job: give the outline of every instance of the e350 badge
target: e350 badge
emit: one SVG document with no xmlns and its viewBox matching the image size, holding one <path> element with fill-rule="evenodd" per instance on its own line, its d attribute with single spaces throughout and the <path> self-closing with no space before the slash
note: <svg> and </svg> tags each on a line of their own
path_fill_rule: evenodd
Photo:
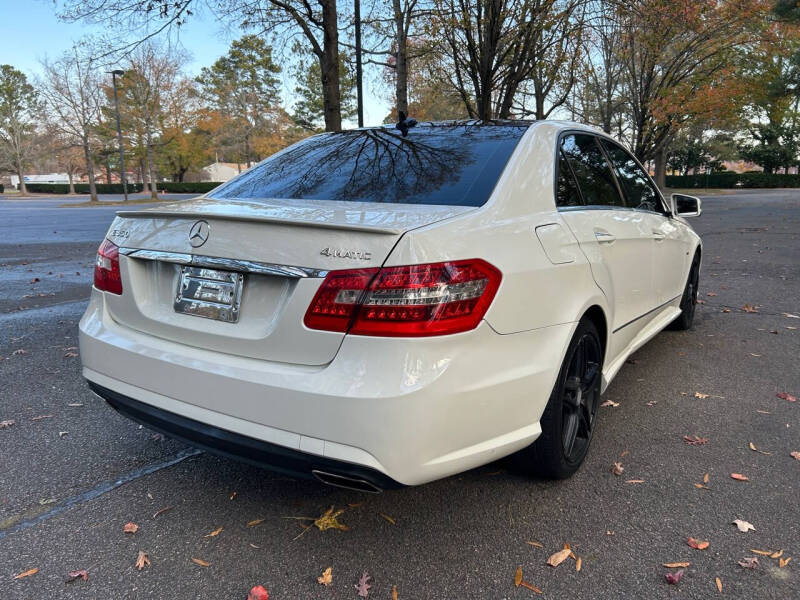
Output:
<svg viewBox="0 0 800 600">
<path fill-rule="evenodd" d="M 357 260 L 371 260 L 371 252 L 360 250 L 355 250 L 343 248 L 334 248 L 326 247 L 319 253 L 324 256 L 335 258 L 343 258 Z"/>
</svg>

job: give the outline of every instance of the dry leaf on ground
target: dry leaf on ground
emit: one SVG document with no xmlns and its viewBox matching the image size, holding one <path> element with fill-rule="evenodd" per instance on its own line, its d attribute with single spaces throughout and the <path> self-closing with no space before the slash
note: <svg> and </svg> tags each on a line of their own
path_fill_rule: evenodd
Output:
<svg viewBox="0 0 800 600">
<path fill-rule="evenodd" d="M 552 567 L 556 567 L 569 557 L 572 552 L 570 548 L 565 548 L 551 555 L 547 560 L 547 564 Z"/>
<path fill-rule="evenodd" d="M 41 415 L 31 418 L 32 421 L 37 421 L 51 418 L 54 416 L 51 414 L 47 414 L 45 415 Z"/>
<path fill-rule="evenodd" d="M 392 600 L 398 600 L 398 595 L 396 587 L 396 585 L 393 585 L 392 588 Z"/>
<path fill-rule="evenodd" d="M 249 592 L 246 600 L 269 600 L 269 595 L 267 591 L 263 586 L 259 585 L 260 586 L 254 586 Z"/>
<path fill-rule="evenodd" d="M 539 548 L 543 548 L 543 544 L 533 541 L 527 541 L 526 543 L 532 546 Z"/>
<path fill-rule="evenodd" d="M 749 550 L 755 554 L 757 554 L 763 556 L 770 556 L 774 552 L 770 550 L 767 550 L 749 549 Z"/>
<path fill-rule="evenodd" d="M 695 398 L 701 399 L 705 399 L 709 397 L 709 394 L 704 393 L 700 392 L 695 392 L 694 395 Z"/>
<path fill-rule="evenodd" d="M 796 402 L 797 398 L 794 396 L 786 392 L 780 392 L 775 395 L 779 398 L 791 402 Z"/>
<path fill-rule="evenodd" d="M 619 405 L 620 404 L 609 399 L 605 401 L 599 406 L 604 407 L 608 406 L 613 407 L 618 407 Z"/>
<path fill-rule="evenodd" d="M 715 580 L 716 586 L 719 592 L 721 593 L 723 588 L 721 579 L 718 577 L 716 577 Z"/>
<path fill-rule="evenodd" d="M 758 309 L 754 306 L 748 303 L 746 303 L 742 308 L 743 311 L 747 313 L 758 313 Z"/>
<path fill-rule="evenodd" d="M 748 477 L 742 474 L 738 473 L 731 473 L 730 477 L 736 480 L 741 481 L 749 481 Z"/>
<path fill-rule="evenodd" d="M 368 582 L 371 578 L 367 572 L 363 572 L 363 573 L 357 584 L 354 585 L 358 593 L 359 597 L 365 598 L 368 596 L 369 590 L 372 586 Z"/>
<path fill-rule="evenodd" d="M 576 561 L 576 563 L 575 568 L 577 572 L 581 571 L 582 565 L 582 558 L 580 557 L 578 557 Z"/>
<path fill-rule="evenodd" d="M 768 455 L 768 456 L 772 454 L 771 452 L 764 451 L 757 448 L 756 447 L 753 443 L 754 442 L 749 442 L 749 448 L 753 451 L 757 452 L 764 455 Z"/>
<path fill-rule="evenodd" d="M 794 314 L 788 313 L 782 313 L 782 316 L 789 318 L 795 318 L 800 319 L 800 316 Z"/>
<path fill-rule="evenodd" d="M 152 518 L 154 519 L 170 510 L 175 507 L 171 506 L 169 506 L 159 510 L 155 513 L 154 513 Z"/>
<path fill-rule="evenodd" d="M 781 557 L 783 555 L 783 551 L 782 549 L 780 550 L 775 552 L 770 555 L 770 558 L 776 559 Z"/>
<path fill-rule="evenodd" d="M 396 520 L 391 517 L 390 516 L 383 513 L 380 513 L 380 516 L 393 525 L 396 525 Z"/>
<path fill-rule="evenodd" d="M 645 482 L 644 480 L 640 479 L 630 479 L 625 481 L 627 482 L 625 483 L 634 484 L 640 484 Z"/>
<path fill-rule="evenodd" d="M 137 557 L 135 564 L 136 568 L 141 571 L 144 567 L 150 566 L 150 561 L 148 556 L 145 552 L 140 550 Z"/>
<path fill-rule="evenodd" d="M 688 537 L 687 544 L 691 547 L 698 550 L 704 550 L 708 548 L 710 544 L 708 541 L 703 541 L 697 540 L 692 537 Z"/>
<path fill-rule="evenodd" d="M 312 517 L 285 517 L 291 519 L 306 520 L 313 521 L 313 524 L 321 531 L 333 528 L 346 531 L 350 528 L 346 525 L 341 523 L 337 520 L 339 515 L 343 513 L 345 509 L 339 509 L 338 511 L 334 511 L 335 506 L 332 506 L 320 516 L 316 518 Z M 301 534 L 307 532 L 306 528 Z"/>
<path fill-rule="evenodd" d="M 254 527 L 258 525 L 264 521 L 263 517 L 262 519 L 257 519 L 250 521 L 247 523 L 247 527 Z"/>
<path fill-rule="evenodd" d="M 746 521 L 738 519 L 735 519 L 731 524 L 735 524 L 740 532 L 747 532 L 752 530 L 755 531 L 755 527 L 750 523 Z"/>
<path fill-rule="evenodd" d="M 70 583 L 80 579 L 84 581 L 88 581 L 88 573 L 86 569 L 71 571 L 67 575 L 66 583 Z"/>
<path fill-rule="evenodd" d="M 519 587 L 523 579 L 523 573 L 522 568 L 521 566 L 516 569 L 514 577 L 514 581 L 515 587 Z"/>
<path fill-rule="evenodd" d="M 210 563 L 202 559 L 197 558 L 193 557 L 191 560 L 196 564 L 203 567 L 207 567 L 210 566 Z"/>
<path fill-rule="evenodd" d="M 752 569 L 758 567 L 758 558 L 754 556 L 752 557 L 746 557 L 738 561 L 738 564 L 744 568 Z"/>
<path fill-rule="evenodd" d="M 28 354 L 28 351 L 24 349 L 17 349 L 12 352 L 12 355 L 23 355 Z"/>
<path fill-rule="evenodd" d="M 794 451 L 790 453 L 790 457 L 791 456 L 797 460 L 800 461 L 800 451 Z"/>
<path fill-rule="evenodd" d="M 15 580 L 24 578 L 35 574 L 38 573 L 39 569 L 37 568 L 34 568 L 30 569 L 15 575 L 13 577 Z"/>
<path fill-rule="evenodd" d="M 219 527 L 213 531 L 203 537 L 215 537 L 219 535 L 223 530 L 223 527 Z"/>
<path fill-rule="evenodd" d="M 679 583 L 684 573 L 684 569 L 680 569 L 680 570 L 674 573 L 667 572 L 665 575 L 666 582 L 670 584 L 675 585 Z"/>
<path fill-rule="evenodd" d="M 4 421 L 0 421 L 0 429 L 3 429 L 8 428 L 14 425 L 16 421 L 12 420 L 2 420 Z"/>
<path fill-rule="evenodd" d="M 140 527 L 136 524 L 132 522 L 127 522 L 123 527 L 123 532 L 133 534 L 137 532 L 139 528 Z"/>
<path fill-rule="evenodd" d="M 708 443 L 708 438 L 703 438 L 696 435 L 688 436 L 690 435 L 685 435 L 683 438 L 686 443 L 693 446 L 700 445 L 704 445 Z"/>
<path fill-rule="evenodd" d="M 779 567 L 782 568 L 784 567 L 790 562 L 791 558 L 792 557 L 788 557 L 786 558 L 780 558 L 779 561 Z"/>
<path fill-rule="evenodd" d="M 663 563 L 662 565 L 663 567 L 672 568 L 682 568 L 689 567 L 691 563 L 687 561 L 680 561 L 682 562 L 677 562 Z"/>
<path fill-rule="evenodd" d="M 708 471 L 707 473 L 705 473 L 703 478 L 703 482 L 707 484 L 709 482 L 709 478 L 710 478 Z"/>
<path fill-rule="evenodd" d="M 318 583 L 327 586 L 332 583 L 332 567 L 327 567 L 323 572 L 321 576 L 317 578 Z"/>
<path fill-rule="evenodd" d="M 611 471 L 613 474 L 618 476 L 622 474 L 624 470 L 624 468 L 621 463 L 622 462 L 614 462 L 611 468 Z"/>
</svg>

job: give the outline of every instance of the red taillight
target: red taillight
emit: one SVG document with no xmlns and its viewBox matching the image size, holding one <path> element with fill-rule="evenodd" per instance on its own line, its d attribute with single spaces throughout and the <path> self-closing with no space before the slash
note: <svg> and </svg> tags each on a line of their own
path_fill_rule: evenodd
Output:
<svg viewBox="0 0 800 600">
<path fill-rule="evenodd" d="M 94 285 L 97 289 L 119 295 L 122 295 L 122 286 L 120 270 L 118 247 L 106 238 L 100 246 L 97 253 L 94 271 Z"/>
<path fill-rule="evenodd" d="M 376 336 L 426 336 L 450 334 L 474 329 L 483 317 L 492 301 L 500 284 L 501 274 L 495 267 L 480 259 L 374 269 L 332 271 L 326 278 L 317 292 L 305 316 L 304 323 L 308 328 Z"/>
</svg>

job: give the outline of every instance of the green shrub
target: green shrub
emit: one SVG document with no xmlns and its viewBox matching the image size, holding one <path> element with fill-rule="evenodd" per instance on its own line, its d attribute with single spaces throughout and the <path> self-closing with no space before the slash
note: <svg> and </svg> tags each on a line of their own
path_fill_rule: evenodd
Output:
<svg viewBox="0 0 800 600">
<path fill-rule="evenodd" d="M 69 184 L 62 184 L 29 183 L 25 185 L 30 193 L 69 194 Z M 98 194 L 123 194 L 123 184 L 104 184 L 96 183 L 96 189 Z M 74 186 L 76 194 L 89 194 L 89 183 L 76 183 Z M 137 193 L 142 191 L 142 184 L 138 183 L 129 183 L 127 186 L 129 193 Z"/>
<path fill-rule="evenodd" d="M 736 173 L 730 172 L 721 172 L 708 175 L 703 174 L 682 176 L 666 176 L 666 187 L 671 188 L 792 188 L 800 187 L 800 175 L 792 174 L 769 174 L 761 172 Z"/>
<path fill-rule="evenodd" d="M 0 193 L 1 195 L 4 191 L 4 186 L 1 182 L 0 184 Z"/>
<path fill-rule="evenodd" d="M 159 190 L 163 190 L 169 193 L 192 193 L 203 194 L 221 185 L 221 182 L 161 182 L 156 185 Z"/>
</svg>

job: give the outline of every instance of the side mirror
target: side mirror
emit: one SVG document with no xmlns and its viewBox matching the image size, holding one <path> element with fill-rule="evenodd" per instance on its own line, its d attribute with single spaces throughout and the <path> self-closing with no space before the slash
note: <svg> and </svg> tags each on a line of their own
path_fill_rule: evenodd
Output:
<svg viewBox="0 0 800 600">
<path fill-rule="evenodd" d="M 697 197 L 681 194 L 673 193 L 671 196 L 671 208 L 673 216 L 690 217 L 700 216 L 702 212 L 701 207 L 701 200 Z"/>
</svg>

